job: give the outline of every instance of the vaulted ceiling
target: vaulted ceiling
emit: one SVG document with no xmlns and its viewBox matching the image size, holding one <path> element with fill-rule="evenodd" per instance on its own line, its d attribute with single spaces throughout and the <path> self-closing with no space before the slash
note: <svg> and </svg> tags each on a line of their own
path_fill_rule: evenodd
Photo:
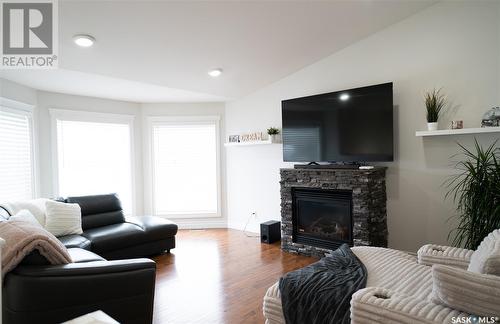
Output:
<svg viewBox="0 0 500 324">
<path fill-rule="evenodd" d="M 142 102 L 181 101 L 220 101 L 238 98 L 257 90 L 411 15 L 433 4 L 433 0 L 412 1 L 408 0 L 318 1 L 253 1 L 249 2 L 233 1 L 220 2 L 210 1 L 191 2 L 151 1 L 63 1 L 59 0 L 59 69 L 31 71 L 8 70 L 0 71 L 1 77 L 42 90 Z M 96 44 L 90 48 L 80 48 L 73 43 L 72 37 L 80 32 L 96 37 Z M 212 78 L 206 73 L 211 69 L 220 67 L 225 71 L 219 78 Z"/>
</svg>

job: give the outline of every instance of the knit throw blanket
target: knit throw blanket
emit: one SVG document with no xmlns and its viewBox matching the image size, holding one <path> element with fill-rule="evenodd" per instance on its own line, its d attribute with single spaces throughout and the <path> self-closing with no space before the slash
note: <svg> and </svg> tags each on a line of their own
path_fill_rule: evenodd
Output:
<svg viewBox="0 0 500 324">
<path fill-rule="evenodd" d="M 279 286 L 284 316 L 287 324 L 341 324 L 350 323 L 350 301 L 353 293 L 366 286 L 367 274 L 366 268 L 351 250 L 347 244 L 343 245 L 319 261 L 301 269 L 290 272 L 280 279 Z"/>
<path fill-rule="evenodd" d="M 27 255 L 36 250 L 52 264 L 66 264 L 72 262 L 71 258 L 65 246 L 53 235 L 40 226 L 24 221 L 18 220 L 0 221 L 0 237 L 6 240 L 2 250 L 2 277 L 8 272 L 15 268 Z"/>
</svg>

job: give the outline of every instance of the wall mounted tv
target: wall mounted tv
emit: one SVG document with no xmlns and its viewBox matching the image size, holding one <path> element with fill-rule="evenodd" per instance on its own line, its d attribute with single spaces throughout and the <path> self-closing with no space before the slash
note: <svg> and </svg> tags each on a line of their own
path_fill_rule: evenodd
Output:
<svg viewBox="0 0 500 324">
<path fill-rule="evenodd" d="M 299 98 L 282 101 L 282 119 L 283 153 L 284 161 L 293 162 L 360 162 L 393 161 L 393 83 L 375 85 Z"/>
</svg>

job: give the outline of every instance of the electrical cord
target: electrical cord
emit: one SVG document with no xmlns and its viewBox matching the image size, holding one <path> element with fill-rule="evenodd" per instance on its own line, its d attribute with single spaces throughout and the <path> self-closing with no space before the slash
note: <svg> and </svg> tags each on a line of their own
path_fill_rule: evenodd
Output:
<svg viewBox="0 0 500 324">
<path fill-rule="evenodd" d="M 244 236 L 251 237 L 260 237 L 260 235 L 258 234 L 249 234 L 246 229 L 247 229 L 249 223 L 251 218 L 255 215 L 255 213 L 251 213 L 247 220 L 247 221 L 244 227 L 243 232 L 246 235 Z"/>
</svg>

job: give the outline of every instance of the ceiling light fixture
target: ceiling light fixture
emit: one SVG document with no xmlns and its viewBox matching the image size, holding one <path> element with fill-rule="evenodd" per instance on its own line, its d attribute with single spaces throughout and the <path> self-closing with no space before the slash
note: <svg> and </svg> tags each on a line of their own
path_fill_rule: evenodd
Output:
<svg viewBox="0 0 500 324">
<path fill-rule="evenodd" d="M 223 70 L 219 68 L 215 69 L 214 69 L 208 72 L 208 75 L 212 77 L 217 77 L 221 75 Z"/>
<path fill-rule="evenodd" d="M 341 99 L 339 100 L 345 101 L 349 99 L 350 98 L 349 94 L 345 93 L 341 94 L 339 98 Z"/>
<path fill-rule="evenodd" d="M 77 35 L 76 34 L 73 38 L 74 43 L 81 47 L 91 47 L 95 42 L 95 38 L 89 35 L 81 34 Z"/>
</svg>

